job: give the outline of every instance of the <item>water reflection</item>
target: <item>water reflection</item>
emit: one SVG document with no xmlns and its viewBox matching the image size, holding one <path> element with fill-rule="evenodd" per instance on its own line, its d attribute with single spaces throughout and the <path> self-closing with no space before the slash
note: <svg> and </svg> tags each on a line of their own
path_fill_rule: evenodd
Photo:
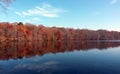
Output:
<svg viewBox="0 0 120 74">
<path fill-rule="evenodd" d="M 61 52 L 65 52 L 77 50 L 81 51 L 85 51 L 90 50 L 96 48 L 100 50 L 105 49 L 112 47 L 116 47 L 120 46 L 120 42 L 110 41 L 112 42 L 101 41 L 103 42 L 96 41 L 92 42 L 94 41 L 80 41 L 82 42 L 74 41 L 70 41 L 54 42 L 50 41 L 48 42 L 33 42 L 35 43 L 29 42 L 6 42 L 0 43 L 0 60 L 18 59 L 20 59 L 24 57 L 28 58 L 32 56 L 39 55 L 41 56 L 46 54 L 49 53 L 53 53 L 53 54 Z"/>
</svg>

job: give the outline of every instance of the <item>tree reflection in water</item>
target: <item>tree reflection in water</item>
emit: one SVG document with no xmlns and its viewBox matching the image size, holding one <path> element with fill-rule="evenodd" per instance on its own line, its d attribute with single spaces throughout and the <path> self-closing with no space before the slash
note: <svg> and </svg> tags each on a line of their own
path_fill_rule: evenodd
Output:
<svg viewBox="0 0 120 74">
<path fill-rule="evenodd" d="M 0 43 L 0 60 L 18 59 L 20 59 L 24 57 L 28 58 L 32 56 L 39 55 L 41 56 L 46 54 L 49 53 L 53 53 L 53 54 L 61 52 L 72 51 L 77 50 L 81 51 L 85 51 L 96 48 L 100 50 L 105 49 L 112 47 L 116 47 L 120 46 L 120 42 L 114 42 L 116 41 L 112 42 L 113 41 L 109 42 L 103 41 L 102 42 L 96 41 L 92 42 L 94 41 L 65 41 L 55 42 L 51 41 L 48 41 L 44 42 L 4 42 Z"/>
</svg>

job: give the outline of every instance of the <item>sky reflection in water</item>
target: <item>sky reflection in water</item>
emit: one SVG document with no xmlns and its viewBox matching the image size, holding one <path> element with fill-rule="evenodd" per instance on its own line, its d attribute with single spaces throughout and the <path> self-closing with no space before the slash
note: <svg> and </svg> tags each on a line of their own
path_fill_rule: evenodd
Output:
<svg viewBox="0 0 120 74">
<path fill-rule="evenodd" d="M 21 42 L 23 43 L 18 42 L 2 43 L 0 45 L 0 74 L 40 74 L 40 73 L 45 74 L 81 74 L 79 73 L 84 74 L 119 74 L 120 72 L 120 58 L 119 60 L 120 54 L 120 42 L 112 41 L 104 41 L 98 42 L 94 41 L 94 42 L 89 41 L 75 42 L 65 41 L 63 42 L 46 42 L 42 43 L 38 42 L 30 43 L 31 42 L 27 43 Z"/>
</svg>

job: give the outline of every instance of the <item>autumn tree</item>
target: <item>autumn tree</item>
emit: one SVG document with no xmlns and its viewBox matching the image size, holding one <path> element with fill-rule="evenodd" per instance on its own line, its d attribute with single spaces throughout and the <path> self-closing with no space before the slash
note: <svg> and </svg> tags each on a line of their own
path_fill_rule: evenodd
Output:
<svg viewBox="0 0 120 74">
<path fill-rule="evenodd" d="M 62 41 L 79 41 L 94 40 L 120 40 L 120 32 L 114 31 L 100 30 L 94 31 L 96 30 L 80 29 L 67 28 L 59 27 L 46 27 L 42 25 L 39 25 L 37 26 L 33 24 L 29 23 L 24 24 L 21 22 L 17 23 L 17 22 L 14 23 L 2 22 L 0 24 L 0 41 L 32 41 L 30 42 L 35 41 L 43 42 L 46 41 L 59 41 L 57 42 Z"/>
</svg>

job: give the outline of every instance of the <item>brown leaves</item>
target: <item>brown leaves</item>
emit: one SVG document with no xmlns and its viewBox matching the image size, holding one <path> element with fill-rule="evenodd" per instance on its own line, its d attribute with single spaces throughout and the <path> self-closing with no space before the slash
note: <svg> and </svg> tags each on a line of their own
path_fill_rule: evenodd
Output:
<svg viewBox="0 0 120 74">
<path fill-rule="evenodd" d="M 35 24 L 26 23 L 25 25 L 22 23 L 13 23 L 4 22 L 0 23 L 0 41 L 10 41 L 8 40 L 13 41 L 32 41 L 30 42 L 34 41 L 32 42 L 37 41 L 43 41 L 41 42 L 48 41 L 62 41 L 66 40 L 71 41 L 75 40 L 79 41 L 86 40 L 120 40 L 120 32 L 114 31 L 101 30 L 93 31 L 95 30 L 79 29 L 67 28 L 51 27 L 46 27 L 42 25 L 38 26 L 33 25 Z"/>
</svg>

